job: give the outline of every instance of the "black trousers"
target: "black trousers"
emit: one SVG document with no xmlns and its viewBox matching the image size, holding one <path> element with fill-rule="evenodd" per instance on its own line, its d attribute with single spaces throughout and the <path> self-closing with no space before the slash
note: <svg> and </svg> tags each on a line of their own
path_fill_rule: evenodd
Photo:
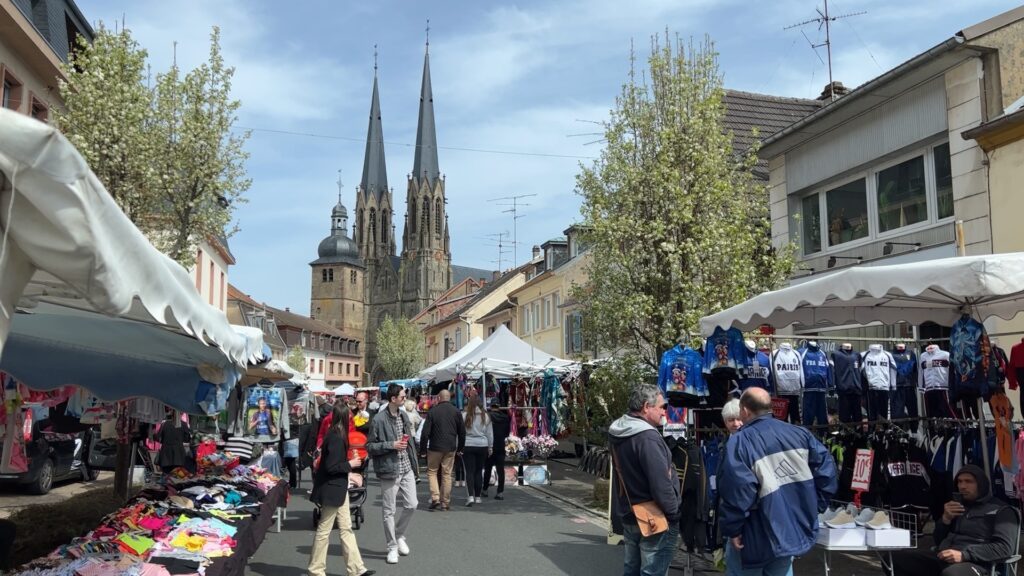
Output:
<svg viewBox="0 0 1024 576">
<path fill-rule="evenodd" d="M 483 487 L 483 480 L 484 468 L 488 455 L 488 447 L 479 447 L 465 446 L 463 453 L 463 460 L 465 465 L 466 473 L 467 486 L 470 496 L 476 497 L 480 497 Z"/>
<path fill-rule="evenodd" d="M 939 389 L 941 390 L 933 390 L 925 391 L 924 395 L 925 415 L 929 417 L 937 417 L 956 418 L 948 398 L 948 391 Z"/>
<path fill-rule="evenodd" d="M 778 398 L 787 400 L 789 405 L 788 408 L 788 421 L 793 424 L 800 425 L 802 424 L 800 412 L 800 396 L 796 395 L 787 395 L 779 394 Z"/>
<path fill-rule="evenodd" d="M 869 420 L 873 421 L 890 418 L 890 392 L 886 390 L 868 390 L 868 402 Z"/>
<path fill-rule="evenodd" d="M 965 562 L 950 564 L 939 559 L 934 552 L 919 550 L 903 551 L 893 553 L 893 576 L 922 576 L 926 575 L 957 576 L 988 576 L 989 568 L 976 564 Z"/>
<path fill-rule="evenodd" d="M 505 465 L 505 451 L 503 446 L 495 449 L 492 453 L 486 460 L 483 481 L 483 490 L 486 491 L 490 485 L 492 467 L 494 467 L 496 476 L 497 486 L 497 493 L 500 494 L 504 492 L 505 473 L 504 469 Z"/>
<path fill-rule="evenodd" d="M 892 399 L 892 418 L 897 419 L 910 417 L 911 418 L 917 418 L 919 414 L 917 396 L 917 389 L 913 386 L 900 386 L 893 392 Z"/>
<path fill-rule="evenodd" d="M 291 457 L 285 457 L 283 462 L 289 473 L 289 486 L 292 488 L 297 488 L 298 484 L 297 474 L 298 470 L 297 465 L 297 458 Z"/>
<path fill-rule="evenodd" d="M 979 417 L 978 410 L 978 399 L 980 395 L 976 392 L 960 392 L 958 403 L 960 405 L 960 409 L 965 418 L 977 419 Z"/>
<path fill-rule="evenodd" d="M 861 396 L 858 394 L 839 394 L 838 399 L 838 414 L 840 421 L 845 423 L 856 422 L 860 422 L 862 418 L 861 401 Z"/>
</svg>

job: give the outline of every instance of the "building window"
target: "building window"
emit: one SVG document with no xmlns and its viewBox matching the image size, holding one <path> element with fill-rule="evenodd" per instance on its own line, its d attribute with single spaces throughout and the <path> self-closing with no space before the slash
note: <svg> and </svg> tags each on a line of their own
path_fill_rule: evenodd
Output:
<svg viewBox="0 0 1024 576">
<path fill-rule="evenodd" d="M 551 302 L 550 298 L 543 298 L 543 328 L 548 328 L 552 324 L 551 319 Z"/>
<path fill-rule="evenodd" d="M 43 102 L 30 93 L 29 102 L 30 100 L 29 112 L 30 116 L 42 122 L 47 122 L 48 118 L 49 107 Z"/>
<path fill-rule="evenodd" d="M 918 223 L 927 220 L 927 200 L 925 178 L 924 156 L 919 156 L 882 170 L 877 173 L 878 231 L 882 233 Z"/>
<path fill-rule="evenodd" d="M 353 364 L 347 363 L 345 365 L 345 371 L 346 375 L 351 375 L 351 371 L 352 365 Z"/>
<path fill-rule="evenodd" d="M 829 225 L 828 235 L 830 247 L 867 237 L 869 233 L 868 209 L 867 204 L 866 183 L 865 179 L 861 178 L 832 189 L 826 193 L 826 212 Z"/>
<path fill-rule="evenodd" d="M 819 252 L 821 247 L 820 207 L 818 194 L 814 194 L 804 197 L 801 201 L 801 224 L 803 235 L 803 253 L 808 254 Z"/>
<path fill-rule="evenodd" d="M 310 359 L 309 363 L 310 363 L 309 371 L 311 374 L 316 372 L 315 371 L 315 361 L 314 359 Z"/>
<path fill-rule="evenodd" d="M 354 269 L 353 271 L 350 271 L 350 283 L 353 284 L 353 285 L 357 283 L 357 273 Z M 353 304 L 353 308 L 354 310 L 354 306 Z"/>
<path fill-rule="evenodd" d="M 318 372 L 322 374 L 324 366 L 323 367 L 324 362 L 323 360 L 319 360 L 318 362 L 319 368 Z"/>
<path fill-rule="evenodd" d="M 0 77 L 2 77 L 2 93 L 0 96 L 3 108 L 18 111 L 21 109 L 24 88 L 22 83 L 5 67 L 0 67 Z"/>
<path fill-rule="evenodd" d="M 937 201 L 937 218 L 942 219 L 954 216 L 953 201 L 953 194 L 951 170 L 950 148 L 948 142 L 934 147 L 933 152 L 935 172 L 935 181 Z"/>
<path fill-rule="evenodd" d="M 582 328 L 582 314 L 579 312 L 572 312 L 566 316 L 566 321 L 564 326 L 565 344 L 565 349 L 568 354 L 581 354 L 583 351 Z"/>
<path fill-rule="evenodd" d="M 462 335 L 461 328 L 457 328 L 455 332 L 455 350 L 461 349 L 462 345 Z"/>
<path fill-rule="evenodd" d="M 539 301 L 535 301 L 532 305 L 532 317 L 534 326 L 533 327 L 534 332 L 543 329 L 541 311 L 541 305 Z"/>
<path fill-rule="evenodd" d="M 210 305 L 213 305 L 214 299 L 214 264 L 212 260 L 211 260 L 208 267 L 209 273 L 209 289 L 208 300 Z"/>
<path fill-rule="evenodd" d="M 360 365 L 356 364 L 354 366 L 354 376 L 358 377 L 359 375 L 359 366 Z"/>
<path fill-rule="evenodd" d="M 370 228 L 368 236 L 371 242 L 376 242 L 377 223 L 376 220 L 376 210 L 371 207 L 369 216 L 370 220 Z"/>
<path fill-rule="evenodd" d="M 560 317 L 561 315 L 559 310 L 560 300 L 559 294 L 555 293 L 552 297 L 552 314 L 553 322 L 557 327 L 560 323 Z"/>
<path fill-rule="evenodd" d="M 221 307 L 222 309 L 226 308 L 226 299 L 227 295 L 226 288 L 226 276 L 225 272 L 221 271 L 220 274 L 220 296 L 219 300 L 221 303 Z"/>
<path fill-rule="evenodd" d="M 424 197 L 422 200 L 422 216 L 423 220 L 421 229 L 425 237 L 429 234 L 430 226 L 430 206 L 428 198 Z"/>
<path fill-rule="evenodd" d="M 511 320 L 506 320 L 508 321 L 503 322 L 503 324 L 507 329 L 511 330 Z"/>
<path fill-rule="evenodd" d="M 439 198 L 435 200 L 435 234 L 440 235 L 441 233 L 441 201 Z"/>
<path fill-rule="evenodd" d="M 197 252 L 195 268 L 196 278 L 196 289 L 198 293 L 201 293 L 202 285 L 202 274 L 203 258 L 203 254 L 202 250 L 198 250 Z"/>
<path fill-rule="evenodd" d="M 488 328 L 488 336 L 489 336 L 495 332 L 496 329 L 497 328 L 492 326 Z"/>
<path fill-rule="evenodd" d="M 531 332 L 531 324 L 530 311 L 531 309 L 529 305 L 525 305 L 521 307 L 522 320 L 523 328 L 523 333 L 527 334 Z"/>
<path fill-rule="evenodd" d="M 332 361 L 328 363 L 329 370 L 329 374 L 333 375 L 335 372 L 335 363 Z"/>
</svg>

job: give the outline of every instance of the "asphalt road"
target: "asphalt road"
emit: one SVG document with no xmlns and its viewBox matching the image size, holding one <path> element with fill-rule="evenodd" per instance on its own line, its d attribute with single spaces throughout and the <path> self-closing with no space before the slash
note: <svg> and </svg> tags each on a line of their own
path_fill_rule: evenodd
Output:
<svg viewBox="0 0 1024 576">
<path fill-rule="evenodd" d="M 408 541 L 412 553 L 395 565 L 386 565 L 378 482 L 371 480 L 364 511 L 367 521 L 356 534 L 366 567 L 382 575 L 486 574 L 496 576 L 537 576 L 561 574 L 618 575 L 622 570 L 622 546 L 608 546 L 601 519 L 561 503 L 527 487 L 506 487 L 505 501 L 488 500 L 471 508 L 466 507 L 463 487 L 450 512 L 431 512 L 426 509 L 430 497 L 425 481 L 419 485 L 420 507 L 412 521 Z M 269 532 L 261 547 L 249 561 L 247 576 L 304 576 L 313 537 L 312 508 L 304 492 L 309 486 L 308 479 L 293 493 L 281 533 Z M 328 555 L 328 575 L 346 574 L 336 530 Z"/>
</svg>

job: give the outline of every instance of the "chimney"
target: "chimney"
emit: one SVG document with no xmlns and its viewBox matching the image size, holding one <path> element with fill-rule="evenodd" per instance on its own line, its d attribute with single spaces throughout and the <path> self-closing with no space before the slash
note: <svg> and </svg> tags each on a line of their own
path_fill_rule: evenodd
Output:
<svg viewBox="0 0 1024 576">
<path fill-rule="evenodd" d="M 532 258 L 536 258 L 540 257 L 541 253 L 541 247 L 538 245 L 534 245 L 532 249 Z"/>
<path fill-rule="evenodd" d="M 290 313 L 290 309 L 291 308 L 287 307 L 285 308 L 285 312 L 286 312 Z"/>
<path fill-rule="evenodd" d="M 496 270 L 492 272 L 492 281 L 496 281 L 500 278 L 501 274 L 501 272 L 497 270 Z"/>
<path fill-rule="evenodd" d="M 833 101 L 849 93 L 851 91 L 839 81 L 833 81 L 832 83 L 826 84 L 822 92 L 817 99 L 820 101 Z"/>
</svg>

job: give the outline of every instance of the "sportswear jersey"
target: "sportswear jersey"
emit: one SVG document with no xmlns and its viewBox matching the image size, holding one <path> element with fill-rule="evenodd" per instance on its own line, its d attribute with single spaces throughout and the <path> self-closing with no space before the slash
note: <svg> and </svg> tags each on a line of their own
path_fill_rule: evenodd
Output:
<svg viewBox="0 0 1024 576">
<path fill-rule="evenodd" d="M 950 356 L 948 352 L 942 350 L 935 344 L 928 346 L 921 355 L 919 363 L 919 371 L 918 386 L 920 390 L 946 390 L 949 386 Z"/>
<path fill-rule="evenodd" d="M 897 346 L 891 353 L 896 363 L 896 383 L 897 387 L 905 387 L 916 386 L 918 378 L 917 358 L 915 353 L 911 350 L 905 347 L 901 350 Z"/>
<path fill-rule="evenodd" d="M 859 353 L 853 350 L 846 350 L 840 349 L 832 352 L 831 357 L 833 365 L 837 392 L 841 394 L 860 395 L 862 391 L 861 370 L 861 358 Z"/>
<path fill-rule="evenodd" d="M 752 352 L 748 351 L 747 355 L 748 357 L 747 366 L 742 372 L 741 378 L 739 379 L 738 384 L 741 391 L 751 387 L 760 387 L 772 393 L 771 361 L 766 353 L 759 351 Z"/>
<path fill-rule="evenodd" d="M 772 354 L 772 370 L 776 386 L 776 393 L 789 395 L 798 394 L 803 387 L 803 375 L 800 354 L 789 344 L 784 343 Z"/>
<path fill-rule="evenodd" d="M 726 330 L 717 327 L 705 343 L 704 372 L 711 372 L 715 370 L 728 368 L 739 370 L 745 365 L 748 352 L 745 345 L 742 333 L 736 327 Z"/>
<path fill-rule="evenodd" d="M 703 366 L 703 358 L 701 354 L 689 347 L 685 347 L 680 344 L 665 352 L 660 360 L 658 384 L 663 392 L 678 392 L 705 397 L 708 393 L 708 389 L 702 374 Z"/>
<path fill-rule="evenodd" d="M 987 394 L 989 371 L 991 360 L 991 347 L 983 325 L 966 314 L 952 325 L 950 337 L 952 375 L 950 379 L 950 387 L 954 397 L 963 392 Z"/>
<path fill-rule="evenodd" d="M 804 390 L 811 390 L 828 391 L 833 388 L 833 377 L 831 367 L 825 353 L 818 347 L 808 345 L 800 356 L 803 375 Z"/>
<path fill-rule="evenodd" d="M 896 387 L 896 364 L 891 354 L 883 349 L 880 344 L 872 344 L 867 351 L 863 353 L 862 357 L 864 373 L 869 389 L 890 391 Z"/>
</svg>

